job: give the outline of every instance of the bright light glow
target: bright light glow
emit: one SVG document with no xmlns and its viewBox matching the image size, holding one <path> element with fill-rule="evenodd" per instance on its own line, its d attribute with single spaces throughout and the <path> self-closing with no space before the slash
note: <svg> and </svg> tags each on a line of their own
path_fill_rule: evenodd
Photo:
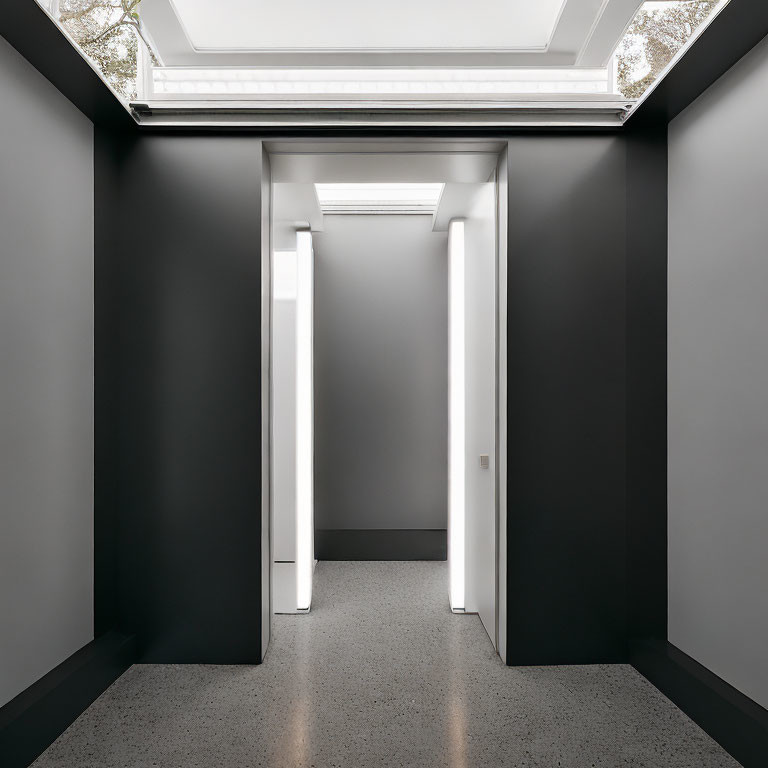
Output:
<svg viewBox="0 0 768 768">
<path fill-rule="evenodd" d="M 311 232 L 306 231 L 297 232 L 297 249 L 296 270 L 297 280 L 296 303 L 296 418 L 296 575 L 297 609 L 308 610 L 311 604 L 313 563 L 314 559 L 313 544 L 313 330 L 313 258 Z"/>
<path fill-rule="evenodd" d="M 464 221 L 454 220 L 449 223 L 448 253 L 449 257 L 449 520 L 448 524 L 449 538 L 450 605 L 453 610 L 463 610 L 465 606 L 465 444 L 465 243 Z"/>
<path fill-rule="evenodd" d="M 390 0 L 382 8 L 351 0 L 327 0 L 321 3 L 304 0 L 270 3 L 249 0 L 169 0 L 190 42 L 198 50 L 252 51 L 257 50 L 304 51 L 308 50 L 333 51 L 367 50 L 396 52 L 406 50 L 443 50 L 447 48 L 465 50 L 544 50 L 552 37 L 564 0 L 473 0 L 470 13 L 464 4 L 451 0 L 447 2 L 435 0 Z"/>
<path fill-rule="evenodd" d="M 296 251 L 275 251 L 273 259 L 273 300 L 296 300 L 297 292 L 297 255 Z"/>
<path fill-rule="evenodd" d="M 315 187 L 321 211 L 326 214 L 351 214 L 370 213 L 393 214 L 435 214 L 443 191 L 444 183 L 317 183 Z"/>
<path fill-rule="evenodd" d="M 487 69 L 417 69 L 413 68 L 393 69 L 354 69 L 222 68 L 158 67 L 151 72 L 154 98 L 192 98 L 196 96 L 265 99 L 278 99 L 288 96 L 294 99 L 304 97 L 312 99 L 371 96 L 414 99 L 420 96 L 450 98 L 453 94 L 464 98 L 481 97 L 510 98 L 522 94 L 609 94 L 612 85 L 607 68 Z"/>
</svg>

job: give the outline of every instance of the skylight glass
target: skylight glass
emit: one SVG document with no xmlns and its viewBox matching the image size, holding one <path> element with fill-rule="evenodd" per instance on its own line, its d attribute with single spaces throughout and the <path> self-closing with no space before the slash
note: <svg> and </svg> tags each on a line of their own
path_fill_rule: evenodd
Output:
<svg viewBox="0 0 768 768">
<path fill-rule="evenodd" d="M 319 183 L 315 187 L 321 211 L 326 214 L 435 214 L 444 188 L 443 183 Z"/>
<path fill-rule="evenodd" d="M 643 4 L 631 22 L 616 51 L 614 59 L 617 92 L 629 99 L 640 99 L 653 84 L 662 76 L 678 54 L 707 24 L 726 5 L 729 0 L 653 0 Z"/>
<path fill-rule="evenodd" d="M 390 0 L 382 5 L 356 0 L 327 0 L 321 3 L 310 0 L 290 0 L 286 2 L 256 2 L 252 0 L 171 0 L 171 4 L 188 39 L 196 51 L 229 51 L 310 50 L 329 51 L 372 50 L 380 52 L 416 50 L 545 50 L 552 38 L 565 0 L 475 0 L 470 4 L 457 0 Z"/>
<path fill-rule="evenodd" d="M 148 44 L 148 38 L 140 17 L 140 7 L 142 0 L 38 0 L 38 4 L 46 10 L 101 74 L 104 79 L 125 102 L 136 99 L 138 74 L 142 55 L 147 56 L 154 63 L 155 59 Z"/>
</svg>

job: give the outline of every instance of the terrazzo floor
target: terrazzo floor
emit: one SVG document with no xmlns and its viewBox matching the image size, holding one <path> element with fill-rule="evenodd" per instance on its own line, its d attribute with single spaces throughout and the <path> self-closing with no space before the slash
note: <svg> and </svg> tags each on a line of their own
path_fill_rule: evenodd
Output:
<svg viewBox="0 0 768 768">
<path fill-rule="evenodd" d="M 447 605 L 447 564 L 414 562 L 321 562 L 316 569 L 312 612 L 308 615 L 275 617 L 272 643 L 265 663 L 257 667 L 187 665 L 137 665 L 128 670 L 33 764 L 38 768 L 119 768 L 220 766 L 227 768 L 252 768 L 413 766 L 463 768 L 538 766 L 549 768 L 642 766 L 706 768 L 739 766 L 711 739 L 628 665 L 532 668 L 506 668 L 496 655 L 477 615 L 451 615 Z"/>
</svg>

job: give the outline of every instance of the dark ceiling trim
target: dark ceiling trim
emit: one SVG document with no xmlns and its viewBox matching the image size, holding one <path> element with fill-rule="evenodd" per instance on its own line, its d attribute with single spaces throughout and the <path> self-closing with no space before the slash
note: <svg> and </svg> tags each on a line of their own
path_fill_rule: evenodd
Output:
<svg viewBox="0 0 768 768">
<path fill-rule="evenodd" d="M 5 0 L 0 15 L 0 34 L 84 114 L 95 123 L 122 128 L 135 128 L 135 122 L 107 86 L 34 0 Z"/>
<path fill-rule="evenodd" d="M 768 34 L 768 2 L 764 0 L 731 0 L 648 98 L 627 121 L 627 127 L 637 128 L 652 124 L 667 124 L 743 57 Z"/>
<path fill-rule="evenodd" d="M 450 128 L 467 131 L 480 130 L 510 131 L 519 128 L 603 128 L 616 129 L 622 126 L 624 111 L 619 104 L 585 104 L 581 107 L 528 105 L 520 106 L 495 106 L 468 104 L 428 106 L 414 101 L 406 106 L 363 106 L 341 103 L 316 104 L 254 107 L 250 106 L 230 107 L 207 104 L 203 105 L 165 103 L 133 104 L 134 113 L 141 127 L 162 128 L 212 127 L 217 128 L 251 128 L 279 133 L 286 130 L 365 129 L 409 130 L 416 128 L 435 130 Z"/>
</svg>

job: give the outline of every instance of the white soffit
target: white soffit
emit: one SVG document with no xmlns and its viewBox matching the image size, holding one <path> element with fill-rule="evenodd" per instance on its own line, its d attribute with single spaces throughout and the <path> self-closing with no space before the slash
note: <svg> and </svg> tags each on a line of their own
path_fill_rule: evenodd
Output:
<svg viewBox="0 0 768 768">
<path fill-rule="evenodd" d="M 468 217 L 474 207 L 476 202 L 485 189 L 489 186 L 493 186 L 492 182 L 483 183 L 446 183 L 433 223 L 433 231 L 448 231 L 451 220 Z"/>
<path fill-rule="evenodd" d="M 313 231 L 323 231 L 323 219 L 314 188 L 313 183 L 286 183 L 274 182 L 272 186 L 272 214 L 274 219 L 285 222 L 289 222 L 294 229 L 308 226 Z"/>
<path fill-rule="evenodd" d="M 331 152 L 315 151 L 270 153 L 270 163 L 272 179 L 274 183 L 312 184 L 317 183 L 351 183 L 375 180 L 381 183 L 427 182 L 432 183 L 454 182 L 467 183 L 487 181 L 495 169 L 498 157 L 498 152 L 470 151 L 446 152 L 392 152 L 375 146 L 368 152 Z"/>
<path fill-rule="evenodd" d="M 281 50 L 338 51 L 510 50 L 545 50 L 553 35 L 565 0 L 475 0 L 469 5 L 463 0 L 391 0 L 386 3 L 365 3 L 358 0 L 327 0 L 323 4 L 312 0 L 284 0 L 280 2 L 244 0 L 170 0 L 192 46 L 199 51 L 277 51 Z"/>
</svg>

